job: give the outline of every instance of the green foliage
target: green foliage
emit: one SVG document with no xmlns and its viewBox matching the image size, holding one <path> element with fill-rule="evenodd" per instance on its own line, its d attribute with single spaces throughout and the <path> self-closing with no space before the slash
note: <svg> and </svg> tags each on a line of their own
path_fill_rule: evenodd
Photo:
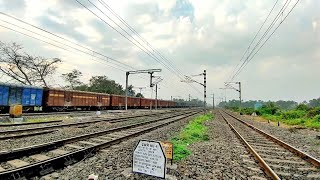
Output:
<svg viewBox="0 0 320 180">
<path fill-rule="evenodd" d="M 196 117 L 196 118 L 189 122 L 187 126 L 175 137 L 171 140 L 174 145 L 174 160 L 180 160 L 186 157 L 192 153 L 187 147 L 191 144 L 198 141 L 207 141 L 209 138 L 207 132 L 207 127 L 203 124 L 205 121 L 213 119 L 213 115 L 211 114 L 206 114 L 208 115 L 204 115 Z"/>
<path fill-rule="evenodd" d="M 295 119 L 304 117 L 307 113 L 306 111 L 300 110 L 292 110 L 288 111 L 285 111 L 281 113 L 282 118 L 285 119 Z"/>
<path fill-rule="evenodd" d="M 251 115 L 255 112 L 254 109 L 255 108 L 242 108 L 241 110 L 241 114 L 250 115 Z"/>
<path fill-rule="evenodd" d="M 320 107 L 320 98 L 316 99 L 313 99 L 309 101 L 308 105 L 311 107 Z"/>
<path fill-rule="evenodd" d="M 309 110 L 307 113 L 307 117 L 313 117 L 319 115 L 320 115 L 320 107 L 314 107 L 310 109 Z"/>
<path fill-rule="evenodd" d="M 279 107 L 275 105 L 277 104 L 270 102 L 262 106 L 263 107 L 259 109 L 257 110 L 256 111 L 257 115 L 264 115 L 266 114 L 273 115 L 277 113 L 278 110 L 279 112 Z"/>
<path fill-rule="evenodd" d="M 307 105 L 305 104 L 299 104 L 296 108 L 296 110 L 307 111 L 309 109 Z"/>
<path fill-rule="evenodd" d="M 138 94 L 137 92 L 136 97 L 139 97 L 144 98 L 143 94 L 139 93 Z"/>
</svg>

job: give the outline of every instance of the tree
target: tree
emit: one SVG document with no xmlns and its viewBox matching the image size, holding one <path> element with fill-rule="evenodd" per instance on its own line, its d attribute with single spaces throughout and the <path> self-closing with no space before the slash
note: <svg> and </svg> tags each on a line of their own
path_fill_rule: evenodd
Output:
<svg viewBox="0 0 320 180">
<path fill-rule="evenodd" d="M 90 80 L 89 82 L 88 91 L 95 92 L 106 93 L 113 94 L 124 95 L 124 91 L 122 86 L 114 81 L 109 79 L 105 76 L 93 76 Z"/>
<path fill-rule="evenodd" d="M 143 94 L 139 93 L 138 94 L 137 92 L 136 97 L 144 98 Z"/>
<path fill-rule="evenodd" d="M 320 107 L 320 98 L 316 99 L 314 99 L 310 100 L 308 105 L 311 107 Z"/>
<path fill-rule="evenodd" d="M 62 61 L 57 58 L 48 59 L 43 57 L 35 57 L 21 51 L 23 49 L 22 45 L 16 43 L 8 44 L 4 43 L 0 41 L 0 72 L 11 79 L 22 84 L 29 85 L 42 85 L 48 87 L 47 81 L 47 77 L 54 74 L 56 70 L 57 66 L 56 65 Z"/>
<path fill-rule="evenodd" d="M 83 84 L 80 80 L 80 78 L 82 75 L 82 74 L 79 70 L 75 69 L 73 69 L 72 72 L 67 73 L 63 74 L 62 73 L 62 78 L 69 84 L 65 87 L 67 88 L 74 89 L 79 86 Z"/>
<path fill-rule="evenodd" d="M 133 87 L 134 86 L 130 85 L 128 87 L 128 96 L 130 96 L 134 97 L 135 95 L 135 90 L 134 92 Z"/>
</svg>

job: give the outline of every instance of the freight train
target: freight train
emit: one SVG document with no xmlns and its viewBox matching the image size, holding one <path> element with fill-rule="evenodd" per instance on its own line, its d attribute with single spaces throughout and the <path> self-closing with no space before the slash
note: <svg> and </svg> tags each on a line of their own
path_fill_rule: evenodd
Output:
<svg viewBox="0 0 320 180">
<path fill-rule="evenodd" d="M 30 86 L 1 83 L 0 84 L 0 113 L 7 113 L 11 105 L 18 104 L 22 104 L 24 112 L 33 112 L 42 111 L 46 112 L 53 111 L 84 110 L 95 110 L 118 109 L 124 109 L 125 105 L 125 96 L 101 93 L 90 92 L 70 90 L 49 88 L 45 88 Z M 128 108 L 146 109 L 151 107 L 154 108 L 157 101 L 157 107 L 162 108 L 169 108 L 184 107 L 187 105 L 167 100 L 159 100 L 144 98 L 132 97 L 128 97 Z"/>
</svg>

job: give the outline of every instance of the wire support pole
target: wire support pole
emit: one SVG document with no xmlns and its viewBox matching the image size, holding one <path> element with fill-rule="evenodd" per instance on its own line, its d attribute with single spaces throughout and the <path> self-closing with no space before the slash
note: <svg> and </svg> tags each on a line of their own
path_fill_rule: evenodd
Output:
<svg viewBox="0 0 320 180">
<path fill-rule="evenodd" d="M 203 74 L 204 76 L 204 112 L 206 112 L 206 82 L 207 84 L 206 77 L 206 71 L 205 69 Z"/>
<path fill-rule="evenodd" d="M 128 108 L 128 84 L 129 76 L 130 74 L 134 74 L 149 73 L 150 75 L 150 87 L 153 87 L 154 84 L 152 84 L 152 80 L 153 76 L 152 74 L 155 72 L 160 72 L 163 70 L 159 69 L 148 69 L 146 70 L 127 71 L 126 74 L 126 81 L 125 96 L 125 109 L 127 112 Z"/>
</svg>

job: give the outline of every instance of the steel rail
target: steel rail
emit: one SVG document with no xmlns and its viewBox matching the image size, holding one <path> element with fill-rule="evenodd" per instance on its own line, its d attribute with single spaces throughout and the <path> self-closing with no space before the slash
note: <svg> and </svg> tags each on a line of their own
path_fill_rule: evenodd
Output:
<svg viewBox="0 0 320 180">
<path fill-rule="evenodd" d="M 259 163 L 259 165 L 263 168 L 267 175 L 268 175 L 273 179 L 280 180 L 279 176 L 273 171 L 270 167 L 263 159 L 252 147 L 240 134 L 227 120 L 220 111 L 219 112 L 223 118 L 229 126 L 231 129 L 236 135 L 245 145 L 249 150 L 251 153 Z"/>
<path fill-rule="evenodd" d="M 106 119 L 102 119 L 90 121 L 86 121 L 73 123 L 69 123 L 63 124 L 53 125 L 41 127 L 34 127 L 30 128 L 16 129 L 10 130 L 0 131 L 0 134 L 5 134 L 27 132 L 41 130 L 57 128 L 75 126 L 87 124 L 103 122 L 111 122 L 111 123 L 115 121 L 120 122 L 120 120 L 123 120 L 135 118 L 149 116 L 154 116 L 156 115 L 168 113 L 169 112 L 162 112 L 160 113 L 145 114 L 133 116 L 129 116 L 114 118 Z M 172 111 L 175 112 L 177 111 Z"/>
<path fill-rule="evenodd" d="M 298 149 L 271 135 L 257 128 L 252 125 L 247 123 L 239 118 L 229 113 L 224 111 L 227 114 L 236 119 L 242 123 L 246 125 L 254 130 L 259 133 L 263 135 L 269 139 L 270 139 L 274 142 L 278 144 L 291 152 L 297 155 L 303 159 L 309 162 L 318 168 L 320 167 L 320 162 L 319 160 L 304 152 Z"/>
<path fill-rule="evenodd" d="M 130 138 L 138 136 L 156 129 L 192 116 L 200 112 L 195 112 L 187 114 L 183 117 L 166 122 L 161 124 L 146 128 L 132 134 L 128 135 L 103 143 L 87 148 L 78 150 L 43 161 L 37 162 L 36 163 L 21 167 L 16 169 L 0 172 L 0 179 L 11 179 L 26 178 L 30 178 L 36 176 L 42 176 L 49 173 L 55 171 L 53 170 L 64 168 L 62 167 L 68 166 L 82 160 L 95 154 L 100 150 L 104 148 L 110 147 L 111 145 L 119 143 Z"/>
<path fill-rule="evenodd" d="M 32 122 L 16 123 L 8 123 L 0 124 L 0 127 L 4 127 L 19 126 L 30 125 L 39 124 L 43 124 L 58 123 L 64 121 L 62 120 L 52 120 L 52 121 L 36 122 Z"/>
<path fill-rule="evenodd" d="M 14 139 L 21 138 L 25 137 L 34 136 L 38 135 L 51 133 L 56 131 L 58 130 L 44 130 L 42 131 L 41 131 L 33 133 L 16 134 L 12 135 L 0 136 L 0 140 Z"/>
<path fill-rule="evenodd" d="M 125 129 L 137 127 L 139 126 L 148 124 L 161 121 L 170 118 L 181 116 L 181 115 L 194 113 L 194 111 L 190 111 L 183 113 L 175 114 L 169 117 L 164 117 L 154 120 L 128 125 L 123 126 L 110 129 L 92 133 L 86 134 L 64 139 L 36 145 L 5 151 L 0 151 L 0 162 L 6 161 L 14 159 L 20 158 L 27 155 L 31 155 L 45 151 L 51 150 L 64 145 L 65 144 L 73 142 L 78 141 L 96 136 L 108 134 L 113 132 L 120 131 Z"/>
</svg>

